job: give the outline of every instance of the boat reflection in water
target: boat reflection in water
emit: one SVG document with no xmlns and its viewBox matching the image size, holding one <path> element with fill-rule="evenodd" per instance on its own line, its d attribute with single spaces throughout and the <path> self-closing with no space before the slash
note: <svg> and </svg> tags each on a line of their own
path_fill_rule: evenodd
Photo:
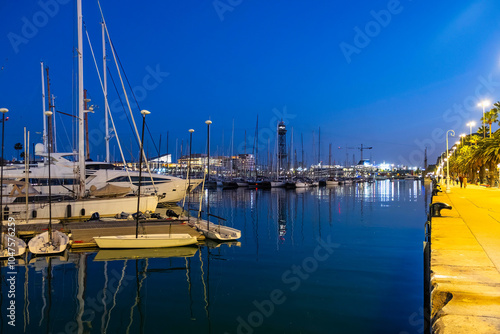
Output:
<svg viewBox="0 0 500 334">
<path fill-rule="evenodd" d="M 408 320 L 423 303 L 421 296 L 421 241 L 423 237 L 422 223 L 426 217 L 422 182 L 404 180 L 290 190 L 282 189 L 261 190 L 243 189 L 206 191 L 213 214 L 226 218 L 243 232 L 240 241 L 220 243 L 208 239 L 195 247 L 137 250 L 100 250 L 63 253 L 61 257 L 23 258 L 16 260 L 16 331 L 29 333 L 217 333 L 258 332 L 294 332 L 385 333 L 416 332 Z M 286 302 L 275 306 L 272 316 L 264 317 L 260 328 L 248 327 L 256 323 L 258 307 L 268 304 L 271 292 L 281 291 Z M 324 251 L 314 267 L 312 260 L 318 245 L 340 245 L 330 252 Z M 9 302 L 4 279 L 0 298 L 1 308 L 5 311 Z M 308 279 L 302 279 L 291 270 L 298 267 L 307 269 Z M 3 332 L 12 332 L 6 320 L 1 323 Z M 2 267 L 2 277 L 9 277 L 8 268 Z"/>
<path fill-rule="evenodd" d="M 65 252 L 58 256 L 44 257 L 33 257 L 28 261 L 23 258 L 17 260 L 15 268 L 18 278 L 15 300 L 17 309 L 16 325 L 20 332 L 33 333 L 64 333 L 68 331 L 78 333 L 142 333 L 158 331 L 161 321 L 147 322 L 151 318 L 158 319 L 172 317 L 176 319 L 169 328 L 174 332 L 183 332 L 181 324 L 186 321 L 190 330 L 196 332 L 196 328 L 209 328 L 210 266 L 210 258 L 225 261 L 229 260 L 221 250 L 241 247 L 241 241 L 219 242 L 207 240 L 204 245 L 153 249 L 136 249 L 100 250 L 96 252 Z M 1 307 L 7 307 L 8 300 L 4 292 Z M 5 321 L 2 326 L 2 330 L 9 330 Z M 6 274 L 6 268 L 2 266 L 2 275 Z"/>
</svg>

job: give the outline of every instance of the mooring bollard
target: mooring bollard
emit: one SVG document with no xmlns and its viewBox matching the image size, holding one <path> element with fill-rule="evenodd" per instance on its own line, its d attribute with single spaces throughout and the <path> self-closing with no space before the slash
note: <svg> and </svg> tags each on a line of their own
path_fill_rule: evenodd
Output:
<svg viewBox="0 0 500 334">
<path fill-rule="evenodd" d="M 430 204 L 430 212 L 432 217 L 440 217 L 441 215 L 441 211 L 442 209 L 446 209 L 451 210 L 452 208 L 451 206 L 445 203 L 441 202 L 438 202 Z"/>
</svg>

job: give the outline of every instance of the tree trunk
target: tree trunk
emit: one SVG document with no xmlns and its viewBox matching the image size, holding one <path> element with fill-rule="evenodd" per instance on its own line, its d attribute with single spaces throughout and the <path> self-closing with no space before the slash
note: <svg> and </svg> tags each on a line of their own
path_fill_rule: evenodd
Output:
<svg viewBox="0 0 500 334">
<path fill-rule="evenodd" d="M 479 177 L 481 185 L 482 184 L 484 183 L 485 175 L 485 165 L 483 165 L 485 164 L 481 165 L 479 172 Z"/>
<path fill-rule="evenodd" d="M 496 172 L 496 166 L 492 163 L 494 162 L 490 162 L 489 167 L 489 186 L 492 187 L 494 186 L 497 173 Z"/>
</svg>

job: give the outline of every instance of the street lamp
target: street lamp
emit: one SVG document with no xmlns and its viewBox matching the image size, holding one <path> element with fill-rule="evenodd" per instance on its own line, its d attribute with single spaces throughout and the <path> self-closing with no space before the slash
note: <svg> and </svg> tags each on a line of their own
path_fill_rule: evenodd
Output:
<svg viewBox="0 0 500 334">
<path fill-rule="evenodd" d="M 139 174 L 138 193 L 137 191 L 138 197 L 137 203 L 136 218 L 136 238 L 138 238 L 139 215 L 140 201 L 141 188 L 142 174 L 142 170 L 143 148 L 144 135 L 145 121 L 145 116 L 151 113 L 147 110 L 141 110 L 141 113 L 143 117 L 142 128 L 140 147 L 139 168 Z"/>
<path fill-rule="evenodd" d="M 476 125 L 474 121 L 472 121 L 466 124 L 466 125 L 470 127 L 470 138 L 472 135 L 472 127 Z"/>
<path fill-rule="evenodd" d="M 188 175 L 188 179 L 189 185 L 188 189 L 190 189 L 191 183 L 190 185 L 191 173 L 192 152 L 192 135 L 195 130 L 193 129 L 189 129 L 190 135 L 189 153 L 189 158 Z"/>
<path fill-rule="evenodd" d="M 466 137 L 466 133 L 465 135 L 464 133 L 460 135 L 460 142 L 463 146 L 464 142 L 464 139 L 462 139 Z"/>
<path fill-rule="evenodd" d="M 450 186 L 449 167 L 449 158 L 446 159 L 447 165 L 447 169 L 446 188 L 446 193 L 450 193 Z M 451 131 L 452 134 L 450 135 L 454 136 L 455 134 L 454 130 L 448 130 L 446 134 L 446 141 L 447 157 L 449 157 L 448 150 L 448 135 Z"/>
<path fill-rule="evenodd" d="M 482 106 L 483 110 L 483 138 L 485 138 L 486 129 L 485 126 L 485 107 L 486 107 L 490 105 L 490 101 L 486 100 L 484 100 L 478 104 L 478 106 Z"/>
<path fill-rule="evenodd" d="M 5 115 L 8 111 L 8 109 L 6 108 L 0 108 L 0 112 L 2 113 L 2 130 L 1 151 L 1 155 L 0 168 L 1 170 L 0 175 L 1 173 L 0 180 L 0 206 L 1 210 L 0 219 L 0 228 L 4 227 L 3 226 L 4 211 L 3 202 L 3 176 L 4 154 L 4 133 Z M 0 239 L 0 244 L 3 243 L 3 236 L 1 241 Z"/>
</svg>

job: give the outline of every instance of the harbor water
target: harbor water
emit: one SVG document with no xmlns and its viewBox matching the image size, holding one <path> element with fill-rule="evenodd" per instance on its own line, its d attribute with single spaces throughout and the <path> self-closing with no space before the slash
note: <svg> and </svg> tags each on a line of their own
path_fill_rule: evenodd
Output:
<svg viewBox="0 0 500 334">
<path fill-rule="evenodd" d="M 195 247 L 155 250 L 90 250 L 66 253 L 57 257 L 20 260 L 14 268 L 2 266 L 1 333 L 363 333 L 406 334 L 423 332 L 423 253 L 424 228 L 427 202 L 423 182 L 418 180 L 386 180 L 369 183 L 289 190 L 283 189 L 260 190 L 254 189 L 216 190 L 204 191 L 203 207 L 210 196 L 210 213 L 227 219 L 226 224 L 242 230 L 242 239 L 222 245 L 211 241 Z M 15 301 L 15 326 L 9 325 L 8 308 Z M 198 207 L 198 196 L 191 200 L 191 207 Z M 11 286 L 15 286 L 14 299 L 8 296 Z"/>
</svg>

